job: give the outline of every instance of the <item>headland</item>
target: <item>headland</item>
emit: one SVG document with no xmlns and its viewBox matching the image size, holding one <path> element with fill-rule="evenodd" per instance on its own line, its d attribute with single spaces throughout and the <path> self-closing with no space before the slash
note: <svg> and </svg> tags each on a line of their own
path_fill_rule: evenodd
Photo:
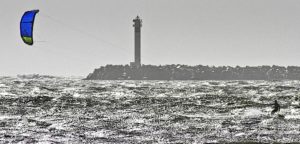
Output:
<svg viewBox="0 0 300 144">
<path fill-rule="evenodd" d="M 228 66 L 218 66 L 220 67 L 197 65 L 198 66 L 178 65 L 163 65 L 158 66 L 152 65 L 141 65 L 140 67 L 136 67 L 127 65 L 110 65 L 102 66 L 96 69 L 85 78 L 85 80 L 300 80 L 300 67 L 294 66 L 290 66 L 286 67 L 273 65 L 274 66 L 248 66 L 242 67 L 238 66 L 234 67 Z"/>
</svg>

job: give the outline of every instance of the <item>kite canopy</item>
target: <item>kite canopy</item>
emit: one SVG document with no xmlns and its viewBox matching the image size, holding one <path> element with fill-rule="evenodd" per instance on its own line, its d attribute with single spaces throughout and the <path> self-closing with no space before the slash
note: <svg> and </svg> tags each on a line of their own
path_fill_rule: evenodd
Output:
<svg viewBox="0 0 300 144">
<path fill-rule="evenodd" d="M 21 37 L 24 42 L 25 43 L 29 45 L 33 45 L 33 27 L 36 14 L 40 11 L 38 10 L 31 10 L 33 11 L 28 11 L 23 14 L 20 24 L 20 29 Z"/>
</svg>

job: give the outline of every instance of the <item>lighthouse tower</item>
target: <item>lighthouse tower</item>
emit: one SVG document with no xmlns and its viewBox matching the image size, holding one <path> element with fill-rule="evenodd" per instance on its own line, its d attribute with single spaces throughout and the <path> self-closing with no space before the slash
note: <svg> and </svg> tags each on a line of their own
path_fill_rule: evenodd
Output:
<svg viewBox="0 0 300 144">
<path fill-rule="evenodd" d="M 134 23 L 133 28 L 134 26 L 134 47 L 135 51 L 134 53 L 135 57 L 135 61 L 131 63 L 131 66 L 138 68 L 141 66 L 141 33 L 142 21 L 139 17 L 138 15 L 133 21 Z"/>
</svg>

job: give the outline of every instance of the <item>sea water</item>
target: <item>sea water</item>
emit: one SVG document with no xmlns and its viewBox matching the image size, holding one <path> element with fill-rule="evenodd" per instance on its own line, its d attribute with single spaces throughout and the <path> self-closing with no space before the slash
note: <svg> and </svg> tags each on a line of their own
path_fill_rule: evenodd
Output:
<svg viewBox="0 0 300 144">
<path fill-rule="evenodd" d="M 0 143 L 123 143 L 205 143 L 214 142 L 218 143 L 231 142 L 279 142 L 284 143 L 300 141 L 300 107 L 299 103 L 300 97 L 300 81 L 87 81 L 76 78 L 54 77 L 27 78 L 23 77 L 0 77 Z M 278 114 L 270 115 L 275 98 L 282 108 Z"/>
</svg>

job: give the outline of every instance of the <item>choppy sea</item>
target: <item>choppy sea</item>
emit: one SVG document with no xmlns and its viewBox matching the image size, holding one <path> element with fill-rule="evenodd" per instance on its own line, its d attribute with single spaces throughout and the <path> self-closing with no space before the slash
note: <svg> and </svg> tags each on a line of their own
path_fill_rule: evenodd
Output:
<svg viewBox="0 0 300 144">
<path fill-rule="evenodd" d="M 0 77 L 0 143 L 218 143 L 243 142 L 288 143 L 300 141 L 300 81 L 87 81 L 76 78 L 54 77 L 27 78 L 13 77 Z M 281 111 L 271 116 L 273 101 L 277 99 L 281 107 Z"/>
</svg>

